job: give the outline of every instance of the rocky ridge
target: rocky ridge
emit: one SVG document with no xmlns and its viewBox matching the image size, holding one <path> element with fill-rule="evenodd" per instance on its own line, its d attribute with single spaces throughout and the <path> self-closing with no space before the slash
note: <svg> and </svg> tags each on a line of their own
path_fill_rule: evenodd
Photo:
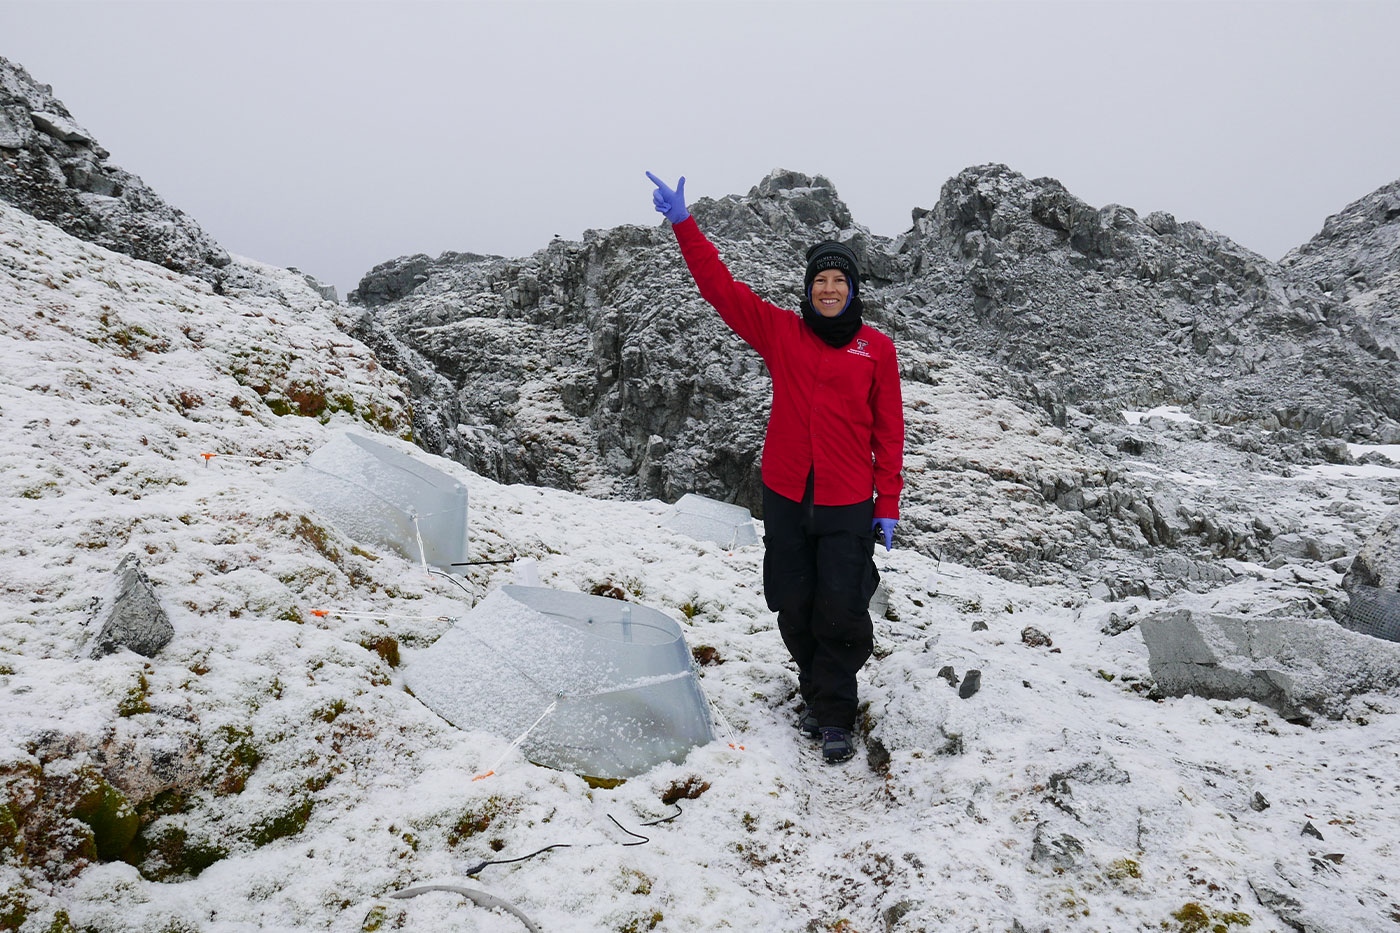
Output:
<svg viewBox="0 0 1400 933">
<path fill-rule="evenodd" d="M 109 162 L 110 155 L 53 94 L 52 86 L 37 83 L 23 67 L 0 56 L 0 199 L 55 225 L 71 235 L 121 253 L 217 283 L 231 258 L 194 220 L 165 201 L 136 176 Z"/>
<path fill-rule="evenodd" d="M 1295 481 L 1308 464 L 1349 459 L 1343 438 L 1400 438 L 1395 409 L 1396 363 L 1370 354 L 1339 327 L 1349 313 L 1255 254 L 1195 225 L 1115 207 L 1091 209 L 1050 179 L 1031 181 L 995 164 L 967 170 L 948 182 L 933 211 L 916 211 L 913 229 L 897 241 L 879 237 L 857 224 L 827 178 L 776 170 L 744 196 L 699 200 L 691 210 L 738 277 L 776 305 L 797 306 L 797 269 L 810 242 L 832 237 L 849 243 L 863 262 L 869 321 L 893 335 L 900 348 L 908 427 L 904 543 L 1029 580 L 1071 574 L 1121 593 L 1216 583 L 1234 573 L 1215 561 L 1336 560 L 1359 543 L 1309 531 L 1309 516 L 1281 513 L 1260 496 L 1260 482 Z M 759 509 L 758 463 L 770 383 L 763 365 L 700 300 L 665 224 L 587 232 L 581 243 L 558 240 L 526 259 L 410 257 L 366 275 L 356 295 L 394 296 L 363 310 L 355 333 L 415 385 L 415 433 L 421 444 L 498 480 L 544 484 L 606 496 L 676 498 L 691 490 Z M 1188 407 L 1190 416 L 1125 424 L 1121 411 L 1171 403 Z"/>
<path fill-rule="evenodd" d="M 1400 179 L 1350 204 L 1339 213 L 1328 218 L 1315 238 L 1287 254 L 1279 263 L 1293 278 L 1316 285 L 1328 303 L 1343 306 L 1355 317 L 1354 330 L 1357 341 L 1371 353 L 1394 362 L 1400 352 Z"/>
</svg>

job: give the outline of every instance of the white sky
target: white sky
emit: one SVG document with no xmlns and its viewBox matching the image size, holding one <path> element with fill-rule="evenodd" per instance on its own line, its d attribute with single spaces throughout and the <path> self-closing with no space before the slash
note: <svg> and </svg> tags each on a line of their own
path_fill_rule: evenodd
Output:
<svg viewBox="0 0 1400 933">
<path fill-rule="evenodd" d="M 347 292 L 372 265 L 398 255 L 458 250 L 523 255 L 589 228 L 655 221 L 645 169 L 670 179 L 685 174 L 689 198 L 744 193 L 775 166 L 829 176 L 859 222 L 886 236 L 907 230 L 911 208 L 932 206 L 944 181 L 965 166 L 997 160 L 1031 177 L 1051 175 L 1094 205 L 1115 202 L 1198 221 L 1273 259 L 1317 233 L 1327 215 L 1400 175 L 1400 2 L 1056 2 L 539 2 L 71 2 L 0 0 L 0 52 L 48 85 L 123 167 L 141 176 L 233 252 L 310 272 Z"/>
</svg>

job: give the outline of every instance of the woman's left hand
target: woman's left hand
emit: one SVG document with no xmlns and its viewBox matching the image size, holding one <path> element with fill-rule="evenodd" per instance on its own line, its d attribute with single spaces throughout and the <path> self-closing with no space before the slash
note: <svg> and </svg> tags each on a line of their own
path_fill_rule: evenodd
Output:
<svg viewBox="0 0 1400 933">
<path fill-rule="evenodd" d="M 879 532 L 883 535 L 884 542 L 887 552 L 892 550 L 892 539 L 895 527 L 898 523 L 898 519 L 886 518 L 874 518 L 872 526 L 872 531 Z"/>
</svg>

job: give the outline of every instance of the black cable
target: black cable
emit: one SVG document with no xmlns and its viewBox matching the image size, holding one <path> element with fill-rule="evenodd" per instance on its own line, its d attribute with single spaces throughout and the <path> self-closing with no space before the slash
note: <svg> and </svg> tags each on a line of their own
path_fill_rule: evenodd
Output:
<svg viewBox="0 0 1400 933">
<path fill-rule="evenodd" d="M 449 565 L 455 567 L 464 566 L 468 566 L 511 563 L 520 558 L 516 557 L 505 559 L 480 560 L 461 562 L 453 562 Z"/>
<path fill-rule="evenodd" d="M 573 847 L 578 844 L 569 844 L 561 843 L 547 846 L 527 855 L 514 858 L 483 861 L 469 869 L 464 873 L 469 876 L 474 876 L 487 867 L 493 865 L 508 864 L 527 860 L 552 849 L 558 848 Z M 642 845 L 649 843 L 649 838 L 627 829 L 609 813 L 608 818 L 621 830 L 629 836 L 635 837 L 638 841 L 620 843 L 619 845 L 626 847 Z M 678 803 L 674 803 L 676 812 L 666 817 L 647 822 L 640 825 L 649 826 L 669 822 L 680 816 L 683 811 Z"/>
<path fill-rule="evenodd" d="M 622 826 L 610 813 L 607 817 L 620 829 L 625 833 L 640 840 L 640 842 L 627 842 L 619 844 L 625 847 L 647 844 L 649 842 L 649 838 L 640 834 L 631 831 Z"/>
<path fill-rule="evenodd" d="M 673 801 L 672 806 L 676 807 L 676 812 L 669 816 L 640 824 L 646 826 L 657 825 L 663 823 L 669 822 L 679 817 L 683 811 L 679 804 Z"/>
</svg>

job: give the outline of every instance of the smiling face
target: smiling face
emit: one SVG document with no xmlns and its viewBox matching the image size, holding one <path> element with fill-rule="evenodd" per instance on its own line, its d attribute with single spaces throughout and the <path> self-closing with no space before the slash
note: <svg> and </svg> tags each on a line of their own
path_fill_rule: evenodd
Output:
<svg viewBox="0 0 1400 933">
<path fill-rule="evenodd" d="M 835 317 L 844 311 L 848 303 L 850 295 L 850 287 L 845 274 L 838 270 L 823 270 L 817 274 L 812 283 L 810 297 L 813 308 L 823 317 Z"/>
</svg>

